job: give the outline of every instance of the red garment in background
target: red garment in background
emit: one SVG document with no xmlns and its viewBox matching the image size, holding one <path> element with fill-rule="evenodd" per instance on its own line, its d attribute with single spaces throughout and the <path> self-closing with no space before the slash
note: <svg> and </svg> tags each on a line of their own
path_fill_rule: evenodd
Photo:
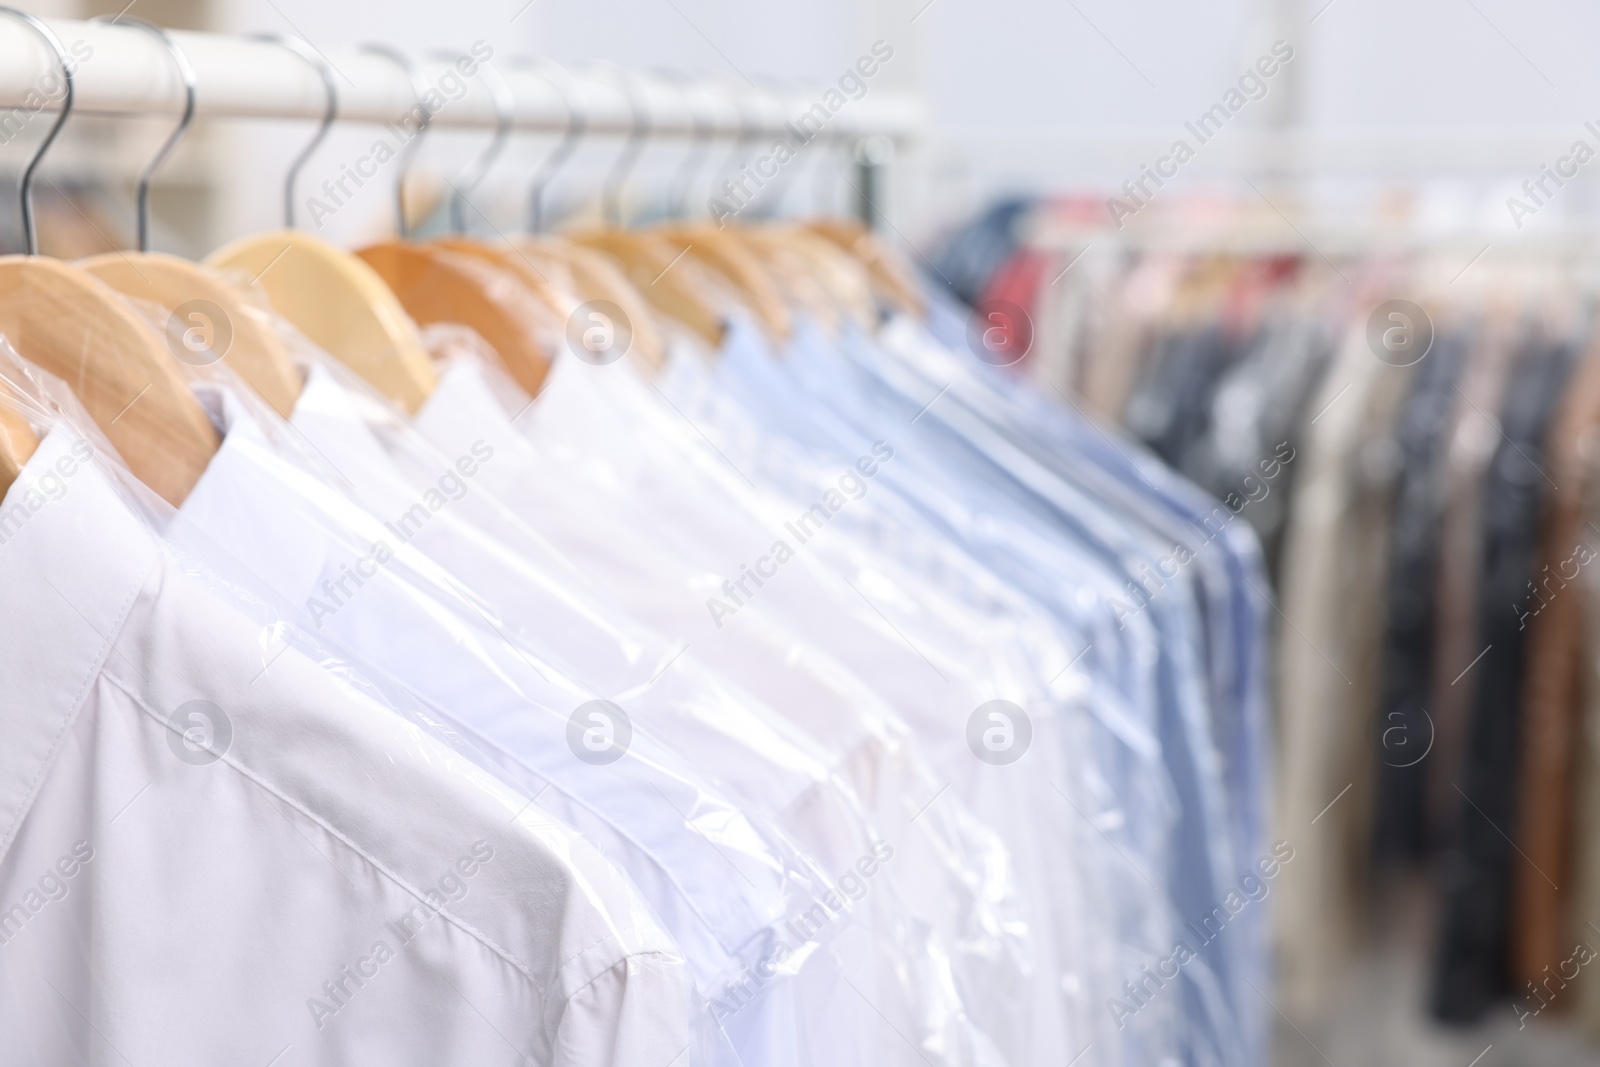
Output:
<svg viewBox="0 0 1600 1067">
<path fill-rule="evenodd" d="M 988 281 L 979 304 L 980 309 L 994 302 L 1002 302 L 1020 308 L 1031 317 L 1035 315 L 1041 285 L 1048 271 L 1060 257 L 1052 253 L 1023 247 L 1018 249 Z M 1033 352 L 1031 342 L 1026 352 L 1016 365 L 1024 365 Z M 1028 324 L 1030 339 L 1034 330 L 1034 322 Z"/>
</svg>

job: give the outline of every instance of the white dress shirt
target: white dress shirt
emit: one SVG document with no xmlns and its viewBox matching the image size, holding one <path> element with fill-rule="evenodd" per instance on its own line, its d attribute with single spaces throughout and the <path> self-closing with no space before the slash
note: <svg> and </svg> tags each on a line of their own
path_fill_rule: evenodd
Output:
<svg viewBox="0 0 1600 1067">
<path fill-rule="evenodd" d="M 917 612 L 918 590 L 907 596 L 883 572 L 869 573 L 854 590 L 828 572 L 813 545 L 806 545 L 770 579 L 732 601 L 722 583 L 741 576 L 740 562 L 755 563 L 780 536 L 796 509 L 748 488 L 722 457 L 623 363 L 599 368 L 558 360 L 539 398 L 515 421 L 529 464 L 515 484 L 495 486 L 590 573 L 608 580 L 607 591 L 720 670 L 755 688 L 763 682 L 740 673 L 764 635 L 793 634 L 791 667 L 769 675 L 762 692 L 787 685 L 795 667 L 843 665 L 845 675 L 863 679 L 912 729 L 937 770 L 933 786 L 909 805 L 900 819 L 924 819 L 948 799 L 965 798 L 1003 836 L 1009 848 L 1005 880 L 1027 885 L 1026 939 L 1038 966 L 1031 988 L 1040 1032 L 1024 1043 L 1039 1060 L 1070 1059 L 1083 1045 L 1063 1030 L 1065 997 L 1084 1010 L 1083 985 L 1063 986 L 1088 954 L 1074 947 L 1084 909 L 1073 893 L 1083 879 L 1071 867 L 1084 853 L 1069 842 L 1095 833 L 1068 806 L 1046 769 L 1067 742 L 1053 737 L 1050 717 L 1035 720 L 1034 762 L 1014 773 L 981 764 L 967 748 L 963 727 L 977 705 L 993 696 L 1008 695 L 1009 678 L 1031 685 L 1037 667 L 990 658 L 970 615 L 945 611 L 934 641 L 900 614 L 891 625 L 867 596 L 897 598 L 884 610 Z M 471 425 L 492 425 L 481 401 L 470 415 L 443 416 L 445 397 L 483 393 L 483 373 L 464 361 L 451 365 L 417 423 L 446 449 Z M 1011 1017 L 1025 999 L 992 958 L 968 961 L 995 980 L 969 984 L 994 997 L 989 1019 Z M 706 607 L 710 596 L 739 604 L 733 617 L 714 618 Z M 1069 670 L 1057 682 L 1069 694 L 1074 680 Z M 669 579 L 645 572 L 669 564 Z M 560 504 L 582 498 L 581 512 Z"/>
<path fill-rule="evenodd" d="M 688 961 L 709 1046 L 703 1051 L 766 1064 L 885 1062 L 916 1055 L 871 1012 L 887 1009 L 901 1026 L 920 1006 L 890 959 L 872 951 L 880 928 L 864 925 L 828 884 L 840 871 L 821 868 L 754 808 L 737 802 L 660 739 L 646 713 L 634 716 L 631 744 L 617 761 L 594 766 L 571 748 L 569 716 L 586 701 L 627 695 L 593 688 L 564 674 L 563 663 L 523 637 L 536 620 L 525 616 L 509 627 L 493 601 L 481 601 L 418 546 L 422 530 L 442 530 L 451 520 L 451 494 L 406 493 L 427 510 L 415 520 L 381 521 L 287 458 L 296 440 L 348 481 L 368 486 L 382 448 L 368 435 L 365 459 L 349 438 L 361 438 L 359 422 L 338 421 L 339 433 L 329 432 L 328 416 L 344 403 L 338 384 L 316 371 L 307 379 L 307 403 L 292 430 L 226 388 L 208 391 L 227 431 L 221 448 L 180 512 L 299 612 L 302 619 L 426 700 L 440 719 L 482 754 L 495 773 L 538 793 L 538 803 L 595 842 L 632 877 Z M 778 786 L 815 774 L 770 732 L 763 742 L 792 762 L 773 778 Z M 871 1003 L 837 995 L 843 968 Z M 491 540 L 478 536 L 470 545 L 495 553 Z M 506 592 L 515 593 L 520 582 L 508 571 Z M 867 839 L 849 862 L 872 853 Z M 357 570 L 366 578 L 332 585 Z M 379 541 L 394 549 L 377 562 Z M 579 643 L 569 643 L 563 657 L 583 651 Z"/>
<path fill-rule="evenodd" d="M 662 1064 L 690 1044 L 687 984 L 681 957 L 626 880 L 585 841 L 387 706 L 307 635 L 271 623 L 196 560 L 176 554 L 88 445 L 64 421 L 48 433 L 0 508 L 0 943 L 0 1064 L 441 1064 Z"/>
<path fill-rule="evenodd" d="M 455 465 L 450 456 L 491 455 L 474 464 L 468 485 L 407 541 L 484 599 L 503 629 L 541 650 L 558 645 L 560 660 L 577 681 L 623 704 L 631 715 L 794 838 L 846 898 L 861 895 L 836 934 L 836 950 L 854 982 L 896 1025 L 908 1030 L 931 1018 L 947 1030 L 925 1055 L 952 1063 L 984 1062 L 989 1055 L 984 1038 L 969 1034 L 946 981 L 929 983 L 910 975 L 942 969 L 951 946 L 930 941 L 919 911 L 902 898 L 907 859 L 918 863 L 928 852 L 921 841 L 904 844 L 903 817 L 890 826 L 874 823 L 832 752 L 750 694 L 715 678 L 684 646 L 674 648 L 601 607 L 602 595 L 565 563 L 560 554 L 487 491 L 484 479 L 504 480 L 521 458 L 515 444 L 478 434 L 453 453 L 439 452 L 343 368 L 313 360 L 290 424 L 341 476 L 372 513 L 398 515 Z M 864 1015 L 865 1033 L 852 1034 L 840 1005 L 831 1005 L 824 1026 L 840 1047 L 831 1056 L 876 1049 L 869 1059 L 903 1056 L 907 1049 L 883 1024 Z M 866 884 L 855 867 L 880 841 L 895 851 L 894 874 Z M 617 648 L 664 650 L 624 657 Z M 639 660 L 655 668 L 647 678 L 633 666 Z M 917 783 L 924 798 L 938 787 Z M 898 782 L 877 780 L 880 789 Z"/>
</svg>

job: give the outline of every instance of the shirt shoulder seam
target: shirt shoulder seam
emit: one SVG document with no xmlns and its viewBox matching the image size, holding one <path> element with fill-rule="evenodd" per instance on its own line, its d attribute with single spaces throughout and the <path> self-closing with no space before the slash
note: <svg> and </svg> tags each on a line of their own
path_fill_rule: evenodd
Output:
<svg viewBox="0 0 1600 1067">
<path fill-rule="evenodd" d="M 125 624 L 132 605 L 144 587 L 149 574 L 149 570 L 131 588 L 127 596 L 114 615 L 110 633 L 101 635 L 101 646 L 89 661 L 77 693 L 67 705 L 67 710 L 50 742 L 47 754 L 41 759 L 37 770 L 27 785 L 23 800 L 15 817 L 0 835 L 0 861 L 6 856 L 18 830 L 32 809 L 43 780 L 55 763 L 55 758 L 63 738 L 76 721 L 95 679 L 105 673 L 105 662 Z M 98 630 L 52 585 L 54 591 L 98 636 Z"/>
<path fill-rule="evenodd" d="M 226 764 L 274 797 L 279 799 L 316 824 L 395 885 L 431 909 L 424 893 L 326 819 L 240 763 L 228 753 L 224 753 L 216 760 Z M 490 936 L 446 909 L 440 908 L 436 913 L 482 944 L 521 973 L 534 985 L 543 999 L 549 994 L 529 966 Z M 106 678 L 125 693 L 141 710 L 163 728 L 176 732 L 175 728 L 146 703 L 127 683 L 107 669 L 102 672 Z"/>
</svg>

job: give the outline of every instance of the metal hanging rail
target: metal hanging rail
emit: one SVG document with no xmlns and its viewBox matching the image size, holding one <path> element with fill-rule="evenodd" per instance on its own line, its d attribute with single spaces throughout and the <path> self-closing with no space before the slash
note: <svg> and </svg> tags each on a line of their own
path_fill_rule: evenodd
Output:
<svg viewBox="0 0 1600 1067">
<path fill-rule="evenodd" d="M 883 135 L 899 142 L 913 137 L 922 120 L 915 100 L 875 87 L 831 110 L 828 103 L 842 98 L 834 86 L 818 86 L 814 91 L 762 89 L 734 78 L 674 80 L 598 67 L 571 71 L 590 134 L 626 134 L 635 129 L 638 108 L 646 112 L 652 136 L 790 137 L 804 115 L 830 140 Z M 312 64 L 281 44 L 242 36 L 174 30 L 171 35 L 195 71 L 197 118 L 321 119 L 326 101 L 324 82 Z M 70 20 L 45 20 L 74 58 L 75 112 L 120 116 L 182 114 L 186 95 L 169 56 L 159 39 L 130 27 Z M 446 101 L 431 118 L 432 128 L 492 128 L 496 122 L 494 91 L 485 78 L 461 72 L 487 57 L 514 99 L 512 128 L 525 131 L 561 131 L 569 114 L 559 84 L 536 66 L 516 63 L 510 49 L 481 41 L 462 45 L 460 62 L 434 55 L 415 57 L 418 70 Z M 385 123 L 400 120 L 415 105 L 415 92 L 402 67 L 382 55 L 354 50 L 325 53 L 337 87 L 339 122 Z M 24 113 L 55 110 L 61 91 L 57 60 L 35 33 L 18 20 L 0 20 L 0 127 L 12 109 Z"/>
</svg>

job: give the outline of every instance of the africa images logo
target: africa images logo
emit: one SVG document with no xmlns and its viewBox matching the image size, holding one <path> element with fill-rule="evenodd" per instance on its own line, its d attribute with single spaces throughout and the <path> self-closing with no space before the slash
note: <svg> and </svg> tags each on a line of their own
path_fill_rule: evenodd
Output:
<svg viewBox="0 0 1600 1067">
<path fill-rule="evenodd" d="M 379 977 L 385 964 L 394 959 L 450 904 L 464 900 L 470 891 L 470 881 L 495 857 L 495 850 L 487 840 L 476 841 L 429 885 L 420 889 L 421 901 L 382 925 L 383 934 L 374 941 L 367 952 L 342 967 L 321 986 L 320 994 L 307 997 L 306 1006 L 317 1029 L 321 1030 L 354 999 L 365 986 Z"/>
<path fill-rule="evenodd" d="M 995 766 L 1006 766 L 1019 761 L 1031 745 L 1032 735 L 1031 719 L 1019 705 L 1005 699 L 993 699 L 980 704 L 969 717 L 966 729 L 968 747 L 980 761 Z"/>
</svg>

